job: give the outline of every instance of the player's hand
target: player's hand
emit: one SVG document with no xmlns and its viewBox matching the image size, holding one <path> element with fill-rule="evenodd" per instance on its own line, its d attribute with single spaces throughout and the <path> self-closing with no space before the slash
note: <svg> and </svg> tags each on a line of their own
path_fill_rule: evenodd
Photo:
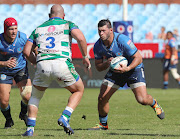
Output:
<svg viewBox="0 0 180 139">
<path fill-rule="evenodd" d="M 91 68 L 91 64 L 89 60 L 89 58 L 83 58 L 83 63 L 88 70 L 92 69 Z"/>
<path fill-rule="evenodd" d="M 120 64 L 120 68 L 118 70 L 114 70 L 115 73 L 121 73 L 121 74 L 129 71 L 130 70 L 129 67 L 123 64 Z"/>
<path fill-rule="evenodd" d="M 16 67 L 16 59 L 9 59 L 9 60 L 4 62 L 4 67 L 12 68 Z"/>
<path fill-rule="evenodd" d="M 108 65 L 109 66 L 111 62 L 114 57 L 109 57 L 111 58 L 108 58 L 106 62 Z"/>
</svg>

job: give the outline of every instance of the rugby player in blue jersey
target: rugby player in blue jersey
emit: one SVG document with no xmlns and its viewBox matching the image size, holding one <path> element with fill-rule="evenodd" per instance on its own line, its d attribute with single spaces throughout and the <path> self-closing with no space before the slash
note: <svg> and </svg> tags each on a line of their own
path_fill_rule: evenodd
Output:
<svg viewBox="0 0 180 139">
<path fill-rule="evenodd" d="M 128 60 L 128 66 L 122 66 L 120 70 L 114 72 L 110 69 L 105 76 L 105 77 L 101 86 L 100 93 L 98 99 L 98 107 L 99 117 L 100 123 L 96 126 L 92 128 L 89 129 L 92 130 L 107 130 L 108 126 L 107 122 L 109 109 L 109 100 L 114 93 L 120 88 L 118 87 L 123 87 L 126 83 L 129 85 L 132 90 L 138 103 L 142 104 L 143 105 L 149 105 L 153 108 L 157 115 L 160 119 L 164 119 L 164 112 L 162 108 L 157 102 L 155 99 L 153 99 L 151 95 L 147 94 L 146 85 L 144 75 L 144 69 L 142 61 L 142 57 L 136 47 L 130 39 L 126 36 L 115 32 L 114 33 L 111 24 L 111 22 L 108 19 L 102 20 L 98 23 L 98 31 L 100 38 L 95 44 L 94 46 L 95 64 L 96 68 L 98 71 L 102 71 L 108 69 L 111 61 L 114 57 L 122 55 L 123 56 Z"/>
<path fill-rule="evenodd" d="M 21 105 L 21 111 L 19 115 L 19 119 L 24 120 L 25 124 L 27 123 L 27 114 L 26 116 L 27 111 L 27 107 L 28 101 L 30 98 L 32 88 L 31 84 L 31 80 L 29 78 L 26 59 L 24 57 L 22 52 L 25 44 L 27 40 L 27 36 L 23 33 L 18 31 L 17 21 L 13 18 L 11 17 L 4 20 L 4 33 L 0 33 L 0 105 L 1 111 L 5 118 L 6 118 L 5 127 L 3 128 L 9 128 L 14 125 L 13 119 L 12 119 L 10 110 L 9 99 L 10 95 L 11 87 L 13 83 L 13 79 L 14 79 L 17 85 L 20 90 L 20 94 L 22 98 Z"/>
</svg>

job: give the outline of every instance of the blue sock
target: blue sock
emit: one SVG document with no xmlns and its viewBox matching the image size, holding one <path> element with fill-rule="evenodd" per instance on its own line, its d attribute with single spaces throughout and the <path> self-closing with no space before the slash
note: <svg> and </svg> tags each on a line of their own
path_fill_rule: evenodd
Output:
<svg viewBox="0 0 180 139">
<path fill-rule="evenodd" d="M 155 104 L 156 102 L 153 98 L 153 102 L 151 106 L 152 108 Z"/>
<path fill-rule="evenodd" d="M 99 119 L 101 124 L 105 126 L 107 125 L 107 123 L 108 115 L 104 117 L 99 115 Z"/>
<path fill-rule="evenodd" d="M 167 89 L 168 87 L 168 81 L 164 81 L 163 83 L 164 85 L 164 89 Z"/>
<path fill-rule="evenodd" d="M 73 111 L 73 109 L 67 106 L 66 107 L 65 109 L 62 113 L 62 115 L 66 117 L 68 122 L 70 119 L 70 117 Z"/>
<path fill-rule="evenodd" d="M 32 118 L 28 117 L 27 122 L 28 127 L 34 127 L 36 124 L 36 118 Z"/>
</svg>

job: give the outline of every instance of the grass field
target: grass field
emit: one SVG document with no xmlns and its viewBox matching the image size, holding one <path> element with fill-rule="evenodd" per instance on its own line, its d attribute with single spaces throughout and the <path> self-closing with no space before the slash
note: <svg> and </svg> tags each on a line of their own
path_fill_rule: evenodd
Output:
<svg viewBox="0 0 180 139">
<path fill-rule="evenodd" d="M 60 115 L 64 109 L 67 103 L 68 98 L 70 95 L 70 93 L 64 89 L 48 89 L 45 94 L 40 104 L 36 125 L 35 129 L 34 138 L 40 139 L 49 138 L 57 139 L 62 138 L 62 139 L 66 138 L 89 139 L 103 139 L 110 138 L 108 139 L 127 138 L 138 139 L 155 138 L 153 139 L 162 138 L 180 138 L 180 90 L 176 89 L 170 89 L 166 90 L 158 89 L 148 89 L 148 93 L 158 100 L 159 103 L 163 108 L 165 112 L 165 119 L 163 120 L 158 119 L 155 113 L 151 107 L 147 106 L 143 106 L 137 103 L 131 90 L 120 90 L 116 92 L 113 96 L 110 101 L 110 109 L 108 122 L 109 126 L 109 130 L 105 131 L 90 131 L 86 129 L 94 126 L 99 122 L 98 118 L 97 105 L 97 98 L 99 93 L 99 89 L 85 89 L 85 92 L 81 102 L 73 113 L 71 117 L 70 124 L 74 130 L 76 134 L 69 136 L 63 131 L 62 127 L 58 126 L 57 121 Z M 21 121 L 18 117 L 20 110 L 20 102 L 21 98 L 17 89 L 12 89 L 11 94 L 10 102 L 12 115 L 15 125 L 10 129 L 4 129 L 5 120 L 2 114 L 0 116 L 0 138 L 7 139 L 15 139 L 24 138 L 20 136 L 26 131 L 26 128 L 23 121 Z M 86 121 L 81 117 L 86 114 Z"/>
</svg>

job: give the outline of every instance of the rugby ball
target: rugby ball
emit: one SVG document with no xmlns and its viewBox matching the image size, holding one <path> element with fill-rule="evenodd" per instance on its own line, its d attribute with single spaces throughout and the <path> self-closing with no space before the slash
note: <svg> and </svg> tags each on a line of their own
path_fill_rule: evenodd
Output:
<svg viewBox="0 0 180 139">
<path fill-rule="evenodd" d="M 125 57 L 121 56 L 119 56 L 114 58 L 113 58 L 110 64 L 110 69 L 113 70 L 119 70 L 120 66 L 120 64 L 122 64 L 126 66 L 127 66 L 128 62 L 128 61 Z"/>
</svg>

